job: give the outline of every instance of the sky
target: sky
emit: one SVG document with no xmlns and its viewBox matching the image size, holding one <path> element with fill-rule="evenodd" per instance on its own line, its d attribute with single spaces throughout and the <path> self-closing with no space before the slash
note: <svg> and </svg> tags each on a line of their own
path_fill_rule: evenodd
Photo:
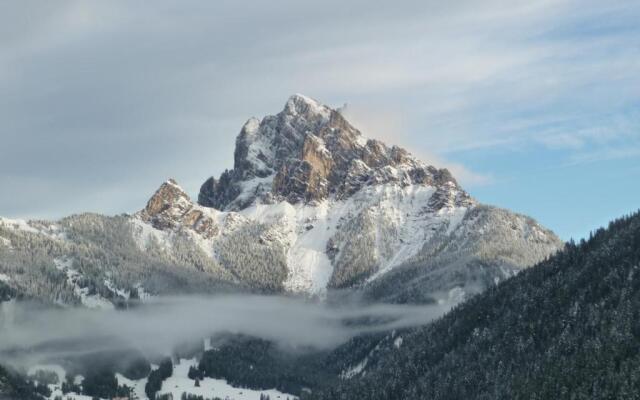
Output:
<svg viewBox="0 0 640 400">
<path fill-rule="evenodd" d="M 0 3 L 0 216 L 15 218 L 54 218 L 85 211 L 115 214 L 140 210 L 158 186 L 172 176 L 194 197 L 204 179 L 232 167 L 235 137 L 248 117 L 279 113 L 290 94 L 303 93 L 335 108 L 346 104 L 346 115 L 365 135 L 403 146 L 429 163 L 450 169 L 461 184 L 479 201 L 528 214 L 566 239 L 582 237 L 611 219 L 640 208 L 640 23 L 640 4 L 636 1 L 550 0 L 534 1 L 397 1 L 376 5 L 364 0 L 307 2 L 295 1 L 157 1 L 152 8 L 145 2 L 117 1 L 25 1 Z"/>
</svg>

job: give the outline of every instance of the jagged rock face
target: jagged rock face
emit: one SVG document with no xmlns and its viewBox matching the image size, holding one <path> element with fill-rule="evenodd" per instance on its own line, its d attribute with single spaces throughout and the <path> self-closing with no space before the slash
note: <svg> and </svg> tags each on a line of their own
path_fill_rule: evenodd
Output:
<svg viewBox="0 0 640 400">
<path fill-rule="evenodd" d="M 389 183 L 395 183 L 404 187 L 412 184 L 433 186 L 449 192 L 463 193 L 449 171 L 424 164 L 399 147 L 388 147 L 382 142 L 365 138 L 339 112 L 301 95 L 294 95 L 287 102 L 283 111 L 274 116 L 267 116 L 262 121 L 252 118 L 243 127 L 236 141 L 233 170 L 224 172 L 218 180 L 210 178 L 202 185 L 198 199 L 201 205 L 221 209 L 242 209 L 257 199 L 267 203 L 284 199 L 293 204 L 300 202 L 313 202 L 332 196 L 343 198 L 350 196 L 365 186 Z M 468 195 L 462 194 L 451 200 L 453 204 L 461 206 L 473 202 Z M 447 200 L 433 205 L 452 204 Z M 447 193 L 441 193 L 439 197 L 447 197 Z"/>
<path fill-rule="evenodd" d="M 179 185 L 173 179 L 169 179 L 167 182 L 163 183 L 160 187 L 150 199 L 144 209 L 138 213 L 140 219 L 151 224 L 154 228 L 162 230 L 173 230 L 187 228 L 191 229 L 206 238 L 211 238 L 219 233 L 219 229 L 213 218 L 206 214 L 206 210 L 203 210 L 192 202 L 189 197 Z"/>
</svg>

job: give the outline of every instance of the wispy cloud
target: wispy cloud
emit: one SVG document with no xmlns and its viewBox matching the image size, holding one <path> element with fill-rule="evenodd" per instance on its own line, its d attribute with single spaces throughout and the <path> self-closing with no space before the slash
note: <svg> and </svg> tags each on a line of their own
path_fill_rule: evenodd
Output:
<svg viewBox="0 0 640 400">
<path fill-rule="evenodd" d="M 571 164 L 577 164 L 600 161 L 609 160 L 621 159 L 635 157 L 640 157 L 640 143 L 633 147 L 606 147 L 596 150 L 578 153 L 571 156 L 570 161 Z"/>
<path fill-rule="evenodd" d="M 341 112 L 348 120 L 366 136 L 392 144 L 403 146 L 410 149 L 416 157 L 432 165 L 449 169 L 457 179 L 466 187 L 483 186 L 493 183 L 494 179 L 492 175 L 474 171 L 460 163 L 453 162 L 435 154 L 419 146 L 412 145 L 411 136 L 406 127 L 406 119 L 401 110 L 394 110 L 390 108 L 372 109 L 363 108 L 356 104 L 352 106 L 346 104 L 341 107 Z"/>
</svg>

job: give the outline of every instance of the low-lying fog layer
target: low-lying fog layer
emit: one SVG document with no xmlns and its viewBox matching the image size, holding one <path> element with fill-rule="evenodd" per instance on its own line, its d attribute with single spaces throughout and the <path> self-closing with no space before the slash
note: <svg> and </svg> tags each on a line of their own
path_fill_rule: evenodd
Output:
<svg viewBox="0 0 640 400">
<path fill-rule="evenodd" d="M 448 311 L 453 304 L 418 306 L 381 304 L 361 306 L 351 305 L 337 307 L 284 297 L 239 295 L 212 297 L 178 297 L 158 298 L 151 302 L 125 311 L 90 310 L 78 308 L 48 308 L 20 302 L 2 303 L 0 315 L 0 359 L 36 362 L 56 357 L 63 357 L 98 351 L 116 351 L 133 347 L 148 355 L 167 354 L 176 345 L 227 332 L 249 335 L 273 341 L 288 349 L 327 349 L 337 346 L 358 334 L 414 326 L 424 324 Z"/>
</svg>

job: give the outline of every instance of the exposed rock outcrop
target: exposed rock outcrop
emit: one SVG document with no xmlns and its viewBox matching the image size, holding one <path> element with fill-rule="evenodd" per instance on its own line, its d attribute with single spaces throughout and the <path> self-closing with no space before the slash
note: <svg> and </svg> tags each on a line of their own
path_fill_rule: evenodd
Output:
<svg viewBox="0 0 640 400">
<path fill-rule="evenodd" d="M 194 204 L 186 193 L 172 178 L 163 183 L 160 187 L 150 199 L 145 208 L 138 213 L 140 219 L 151 224 L 154 228 L 162 230 L 173 230 L 187 228 L 191 229 L 206 238 L 211 238 L 219 233 L 219 229 L 213 217 L 207 213 L 210 211 L 205 209 Z"/>
</svg>

